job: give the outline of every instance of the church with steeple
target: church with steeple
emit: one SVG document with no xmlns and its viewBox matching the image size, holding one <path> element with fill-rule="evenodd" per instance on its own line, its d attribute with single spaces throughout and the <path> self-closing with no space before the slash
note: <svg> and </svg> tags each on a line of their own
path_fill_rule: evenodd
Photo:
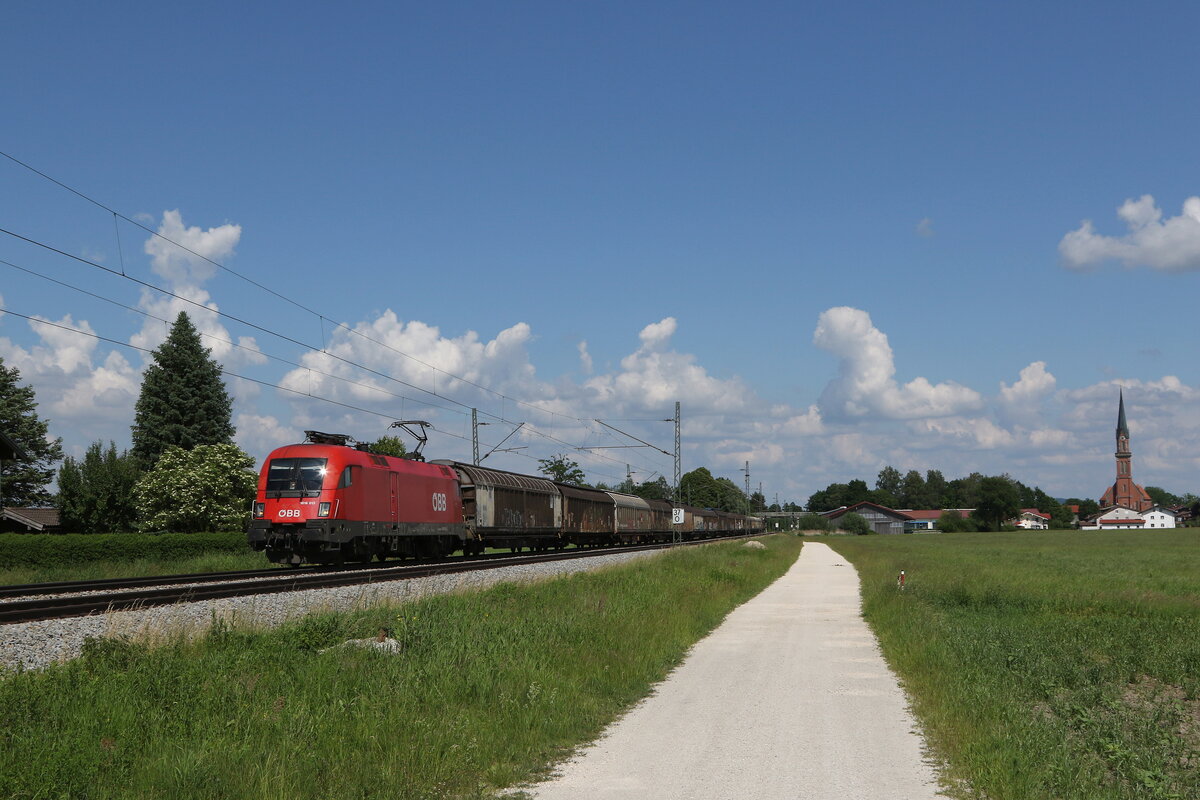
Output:
<svg viewBox="0 0 1200 800">
<path fill-rule="evenodd" d="M 1139 512 L 1145 511 L 1153 507 L 1154 503 L 1143 487 L 1133 482 L 1131 471 L 1131 460 L 1130 437 L 1126 419 L 1122 390 L 1120 395 L 1118 421 L 1116 432 L 1116 482 L 1106 489 L 1100 501 L 1100 507 L 1123 506 Z"/>
</svg>

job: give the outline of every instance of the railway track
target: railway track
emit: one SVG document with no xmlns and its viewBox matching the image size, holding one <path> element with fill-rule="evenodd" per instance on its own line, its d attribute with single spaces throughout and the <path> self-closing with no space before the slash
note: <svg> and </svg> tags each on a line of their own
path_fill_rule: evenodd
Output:
<svg viewBox="0 0 1200 800">
<path fill-rule="evenodd" d="M 366 570 L 394 568 L 400 565 L 400 560 L 380 563 L 357 563 L 345 566 L 316 565 L 298 568 L 278 567 L 250 570 L 204 573 L 185 573 L 174 575 L 19 584 L 0 586 L 0 601 L 9 599 L 74 593 L 118 591 L 125 589 L 195 583 L 208 583 L 265 578 L 282 579 L 324 572 Z M 443 559 L 424 559 L 418 562 L 407 562 L 408 567 L 414 564 L 450 563 L 466 559 L 462 555 Z M 473 557 L 471 561 L 510 557 L 506 554 L 486 554 Z"/>
<path fill-rule="evenodd" d="M 79 581 L 4 587 L 0 595 L 0 625 L 91 615 L 214 599 L 374 583 L 581 558 L 608 554 L 658 550 L 676 546 L 671 543 L 610 548 L 577 549 L 537 555 L 517 556 L 498 554 L 394 566 L 383 564 L 331 570 L 327 568 L 301 571 L 278 569 L 95 581 Z M 722 537 L 683 544 L 700 544 L 745 537 Z M 52 594 L 59 596 L 4 601 L 4 597 L 27 597 Z"/>
</svg>

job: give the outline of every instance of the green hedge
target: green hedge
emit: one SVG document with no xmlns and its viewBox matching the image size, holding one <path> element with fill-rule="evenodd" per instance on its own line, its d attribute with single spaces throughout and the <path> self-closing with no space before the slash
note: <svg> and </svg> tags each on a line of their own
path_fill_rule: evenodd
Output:
<svg viewBox="0 0 1200 800">
<path fill-rule="evenodd" d="M 242 552 L 248 549 L 246 534 L 241 532 L 220 533 L 164 534 L 123 533 L 119 534 L 0 534 L 0 569 L 60 566 L 96 561 L 121 562 L 141 559 L 170 560 L 191 557 L 213 552 Z"/>
</svg>

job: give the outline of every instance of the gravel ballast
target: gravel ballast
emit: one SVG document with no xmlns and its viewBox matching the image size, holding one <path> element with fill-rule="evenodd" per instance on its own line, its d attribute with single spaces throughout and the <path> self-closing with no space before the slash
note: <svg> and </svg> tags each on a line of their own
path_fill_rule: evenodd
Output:
<svg viewBox="0 0 1200 800">
<path fill-rule="evenodd" d="M 0 667 L 34 669 L 78 656 L 87 637 L 128 636 L 144 640 L 172 637 L 180 631 L 197 633 L 207 629 L 215 619 L 230 620 L 256 627 L 273 627 L 316 611 L 342 611 L 368 607 L 380 602 L 410 601 L 425 596 L 487 587 L 502 582 L 542 580 L 658 555 L 660 551 L 604 554 L 587 558 L 528 565 L 516 565 L 471 572 L 351 586 L 202 601 L 94 616 L 24 623 L 0 626 Z"/>
</svg>

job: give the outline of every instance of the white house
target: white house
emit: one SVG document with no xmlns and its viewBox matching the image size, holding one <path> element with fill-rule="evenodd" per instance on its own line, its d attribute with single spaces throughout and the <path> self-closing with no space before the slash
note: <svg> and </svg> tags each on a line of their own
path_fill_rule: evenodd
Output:
<svg viewBox="0 0 1200 800">
<path fill-rule="evenodd" d="M 1019 528 L 1030 530 L 1045 530 L 1049 528 L 1050 518 L 1050 514 L 1045 514 L 1035 509 L 1023 509 L 1020 514 L 1016 519 L 1009 522 Z"/>
<path fill-rule="evenodd" d="M 1145 528 L 1175 528 L 1177 525 L 1177 512 L 1169 508 L 1160 505 L 1156 505 L 1146 511 L 1142 512 L 1145 522 Z"/>
<path fill-rule="evenodd" d="M 1146 524 L 1141 512 L 1124 505 L 1104 507 L 1099 513 L 1088 518 L 1082 526 L 1081 530 L 1143 529 Z"/>
</svg>

